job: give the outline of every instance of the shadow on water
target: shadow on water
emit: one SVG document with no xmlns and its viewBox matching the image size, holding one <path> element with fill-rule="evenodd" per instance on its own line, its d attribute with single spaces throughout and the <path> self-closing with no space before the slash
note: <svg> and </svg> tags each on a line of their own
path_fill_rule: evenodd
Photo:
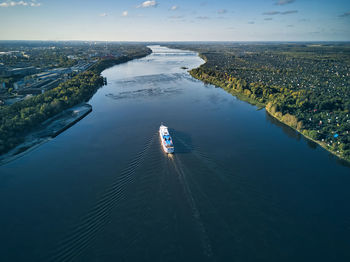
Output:
<svg viewBox="0 0 350 262">
<path fill-rule="evenodd" d="M 318 144 L 314 142 L 313 141 L 303 137 L 303 138 L 306 142 L 308 146 L 312 149 L 316 149 L 318 146 Z"/>
<path fill-rule="evenodd" d="M 287 136 L 296 140 L 299 141 L 302 139 L 305 141 L 308 147 L 314 150 L 318 148 L 319 145 L 311 140 L 309 139 L 308 139 L 292 128 L 276 119 L 270 115 L 270 114 L 265 111 L 266 116 L 266 120 L 274 125 L 275 125 L 281 128 L 282 130 Z"/>
<path fill-rule="evenodd" d="M 314 150 L 321 146 L 318 145 L 318 144 L 311 140 L 305 137 L 295 130 L 279 121 L 270 115 L 270 114 L 265 111 L 266 116 L 266 120 L 274 125 L 275 125 L 281 128 L 282 130 L 287 136 L 297 140 L 298 142 L 302 139 L 305 141 L 308 147 Z M 331 153 L 328 154 L 330 158 L 335 160 L 338 164 L 346 167 L 350 167 L 350 163 L 336 156 Z"/>
<path fill-rule="evenodd" d="M 330 153 L 329 152 L 329 156 L 331 159 L 335 159 L 335 160 L 339 165 L 350 168 L 350 164 L 349 162 L 338 157 Z"/>
<path fill-rule="evenodd" d="M 266 120 L 272 124 L 281 128 L 282 130 L 287 136 L 297 140 L 297 141 L 301 141 L 300 140 L 302 136 L 301 134 L 290 127 L 281 122 L 270 115 L 270 114 L 265 111 L 266 119 Z"/>
<path fill-rule="evenodd" d="M 169 131 L 172 136 L 174 143 L 175 149 L 175 153 L 178 154 L 187 154 L 192 152 L 193 150 L 193 146 L 192 137 L 188 134 L 184 132 L 176 130 L 169 128 Z"/>
</svg>

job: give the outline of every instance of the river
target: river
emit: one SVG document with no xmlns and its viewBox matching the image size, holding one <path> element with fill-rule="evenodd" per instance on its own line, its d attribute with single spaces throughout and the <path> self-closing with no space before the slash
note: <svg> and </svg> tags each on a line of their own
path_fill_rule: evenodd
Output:
<svg viewBox="0 0 350 262">
<path fill-rule="evenodd" d="M 194 79 L 182 67 L 195 68 L 204 62 L 194 53 L 152 45 L 153 55 L 109 68 L 102 73 L 108 80 L 107 86 L 99 89 L 89 102 L 94 111 L 81 121 L 54 139 L 19 158 L 0 167 L 0 261 L 216 261 L 350 261 L 350 168 L 329 153 L 268 116 L 265 111 L 237 99 L 223 90 Z M 157 131 L 162 122 L 169 126 L 175 145 L 175 154 L 170 158 L 162 152 Z"/>
</svg>

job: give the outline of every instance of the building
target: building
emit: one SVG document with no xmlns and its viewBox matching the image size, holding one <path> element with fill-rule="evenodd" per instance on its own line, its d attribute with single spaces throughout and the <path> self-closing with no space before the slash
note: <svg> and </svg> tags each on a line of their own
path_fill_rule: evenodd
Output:
<svg viewBox="0 0 350 262">
<path fill-rule="evenodd" d="M 36 73 L 37 69 L 33 66 L 29 66 L 31 67 L 19 68 L 15 68 L 8 70 L 9 76 L 24 75 L 28 75 Z"/>
<path fill-rule="evenodd" d="M 11 68 L 13 69 L 8 68 L 3 65 L 0 65 L 0 76 L 3 77 L 8 77 L 20 75 L 28 75 L 33 74 L 37 72 L 37 69 L 33 66 L 22 68 Z"/>
</svg>

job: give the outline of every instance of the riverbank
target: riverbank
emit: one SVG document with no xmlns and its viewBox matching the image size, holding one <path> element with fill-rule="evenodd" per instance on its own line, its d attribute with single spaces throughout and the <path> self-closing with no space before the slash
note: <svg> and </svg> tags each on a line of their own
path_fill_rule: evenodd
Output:
<svg viewBox="0 0 350 262">
<path fill-rule="evenodd" d="M 132 55 L 124 55 L 119 57 L 113 58 L 102 59 L 89 70 L 91 70 L 99 74 L 106 69 L 115 65 L 128 62 L 135 59 L 139 59 L 149 55 L 153 52 L 152 51 L 150 48 L 147 48 L 144 52 L 140 52 Z"/>
<path fill-rule="evenodd" d="M 214 77 L 213 79 L 208 78 L 204 78 L 197 74 L 196 74 L 194 70 L 190 70 L 189 72 L 191 76 L 207 84 L 210 84 L 219 87 L 223 89 L 227 92 L 231 94 L 241 100 L 249 103 L 249 104 L 257 106 L 260 109 L 265 107 L 265 104 L 255 100 L 239 92 L 234 90 L 235 89 L 230 88 L 225 85 L 225 82 L 218 81 L 214 81 Z"/>
<path fill-rule="evenodd" d="M 316 140 L 305 134 L 300 130 L 291 125 L 289 125 L 280 117 L 275 114 L 272 113 L 268 108 L 269 107 L 265 107 L 265 111 L 272 117 L 281 123 L 291 128 L 300 134 L 307 139 L 317 144 L 321 147 L 340 159 L 345 161 L 348 163 L 350 163 L 350 159 L 348 159 L 344 157 L 335 151 L 329 148 L 329 146 L 325 143 L 321 141 Z"/>
<path fill-rule="evenodd" d="M 13 160 L 18 158 L 27 153 L 60 134 L 78 122 L 92 112 L 92 106 L 88 104 L 80 104 L 82 105 L 75 106 L 64 111 L 47 120 L 38 126 L 37 129 L 31 132 L 24 137 L 24 142 L 18 145 L 7 153 L 0 156 L 0 165 L 7 163 Z"/>
<path fill-rule="evenodd" d="M 288 114 L 284 114 L 284 116 L 282 112 L 276 112 L 276 108 L 270 101 L 262 99 L 258 100 L 256 96 L 251 93 L 249 89 L 245 89 L 240 86 L 240 80 L 235 79 L 232 81 L 228 81 L 227 76 L 225 80 L 225 78 L 219 78 L 216 76 L 212 76 L 208 74 L 204 74 L 200 72 L 200 68 L 196 68 L 189 71 L 190 75 L 195 78 L 204 82 L 210 84 L 217 86 L 223 89 L 227 92 L 235 96 L 239 99 L 243 101 L 247 102 L 260 108 L 264 108 L 268 114 L 276 119 L 280 122 L 284 124 L 293 129 L 302 135 L 307 139 L 312 141 L 316 143 L 327 151 L 341 159 L 350 163 L 350 157 L 346 157 L 326 143 L 313 138 L 311 136 L 307 135 L 310 131 L 302 128 L 303 124 L 301 120 L 300 122 L 295 116 Z M 202 54 L 198 55 L 207 62 L 209 60 Z"/>
<path fill-rule="evenodd" d="M 16 103 L 10 106 L 4 106 L 0 108 L 0 156 L 16 155 L 19 152 L 23 152 L 35 145 L 41 143 L 42 139 L 32 134 L 37 134 L 44 125 L 43 132 L 47 132 L 46 123 L 55 118 L 59 118 L 68 111 L 74 111 L 75 106 L 85 104 L 96 92 L 105 83 L 105 79 L 101 75 L 102 71 L 112 66 L 123 63 L 149 55 L 152 51 L 148 48 L 143 48 L 138 51 L 128 55 L 117 57 L 102 59 L 89 69 L 60 84 L 59 86 L 44 93 Z M 61 118 L 62 124 L 58 124 L 57 129 L 53 134 L 49 131 L 51 137 L 56 136 L 71 126 L 84 117 L 84 116 L 69 120 L 66 124 Z"/>
</svg>

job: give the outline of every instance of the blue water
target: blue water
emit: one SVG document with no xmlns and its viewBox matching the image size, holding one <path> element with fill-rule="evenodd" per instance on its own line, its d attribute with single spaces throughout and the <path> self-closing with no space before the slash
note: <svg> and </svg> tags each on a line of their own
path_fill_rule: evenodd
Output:
<svg viewBox="0 0 350 262">
<path fill-rule="evenodd" d="M 16 160 L 0 167 L 0 261 L 350 261 L 350 168 L 318 146 L 305 140 L 292 130 L 271 119 L 266 112 L 239 100 L 222 90 L 193 79 L 181 67 L 197 68 L 203 62 L 195 53 L 152 46 L 153 54 L 145 58 L 118 65 L 104 71 L 109 84 L 99 90 L 90 101 L 94 111 L 81 121 L 54 139 Z M 175 147 L 175 154 L 171 158 L 163 153 L 157 132 L 161 122 L 168 125 Z"/>
</svg>

